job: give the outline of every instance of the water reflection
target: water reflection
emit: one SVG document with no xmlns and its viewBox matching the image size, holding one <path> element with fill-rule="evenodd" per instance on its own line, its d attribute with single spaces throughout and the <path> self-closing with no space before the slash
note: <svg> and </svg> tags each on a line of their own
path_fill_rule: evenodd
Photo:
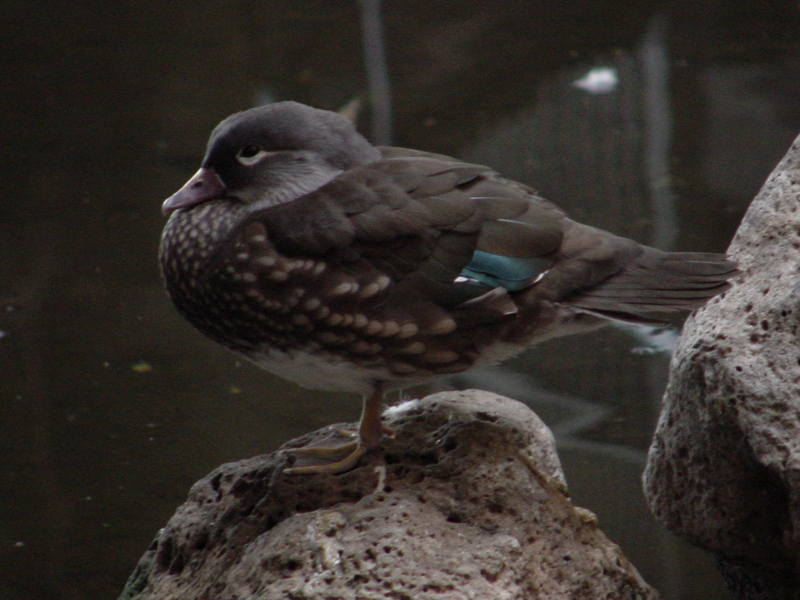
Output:
<svg viewBox="0 0 800 600">
<path fill-rule="evenodd" d="M 208 133 L 219 119 L 260 99 L 293 99 L 325 108 L 338 108 L 367 89 L 358 2 L 321 5 L 307 0 L 203 6 L 177 2 L 125 6 L 90 0 L 78 6 L 12 1 L 4 5 L 4 82 L 3 107 L 0 237 L 0 415 L 3 425 L 0 518 L 0 598 L 113 598 L 155 532 L 184 499 L 190 484 L 220 463 L 272 450 L 285 440 L 330 422 L 357 419 L 358 403 L 350 397 L 305 391 L 258 371 L 193 332 L 170 307 L 157 278 L 156 249 L 162 225 L 159 203 L 189 176 L 200 160 Z M 665 248 L 722 251 L 748 202 L 800 128 L 798 18 L 794 3 L 729 0 L 707 9 L 695 2 L 661 12 L 650 2 L 543 4 L 505 0 L 494 2 L 382 2 L 395 143 L 489 164 L 511 177 L 532 184 L 581 220 Z M 709 561 L 659 529 L 645 510 L 638 480 L 665 382 L 667 355 L 631 352 L 643 344 L 637 332 L 608 328 L 590 336 L 555 341 L 508 364 L 501 372 L 464 377 L 455 384 L 490 387 L 528 402 L 556 430 L 570 487 L 577 502 L 598 512 L 602 526 L 667 598 L 727 598 Z M 612 91 L 600 94 L 574 84 L 601 68 L 618 78 Z M 366 132 L 378 121 L 367 110 L 361 121 Z"/>
</svg>

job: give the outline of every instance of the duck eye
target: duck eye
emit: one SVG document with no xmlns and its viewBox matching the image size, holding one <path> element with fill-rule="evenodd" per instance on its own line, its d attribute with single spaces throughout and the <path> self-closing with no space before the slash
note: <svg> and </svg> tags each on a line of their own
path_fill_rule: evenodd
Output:
<svg viewBox="0 0 800 600">
<path fill-rule="evenodd" d="M 236 159 L 244 166 L 253 166 L 264 158 L 268 154 L 261 146 L 254 144 L 248 144 L 241 148 L 236 155 Z"/>
<path fill-rule="evenodd" d="M 250 158 L 256 155 L 261 152 L 261 148 L 256 145 L 252 144 L 243 147 L 239 152 L 238 156 L 242 158 Z"/>
</svg>

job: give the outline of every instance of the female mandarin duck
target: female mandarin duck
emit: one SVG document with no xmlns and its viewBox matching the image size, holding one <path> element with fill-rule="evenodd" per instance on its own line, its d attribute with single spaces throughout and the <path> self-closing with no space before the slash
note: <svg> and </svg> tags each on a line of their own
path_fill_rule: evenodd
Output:
<svg viewBox="0 0 800 600">
<path fill-rule="evenodd" d="M 343 116 L 292 102 L 281 102 L 234 114 L 214 128 L 201 169 L 162 206 L 170 216 L 163 233 L 159 257 L 166 288 L 179 311 L 204 334 L 277 375 L 311 388 L 356 392 L 365 396 L 357 439 L 336 449 L 304 449 L 304 453 L 330 458 L 336 462 L 286 470 L 293 473 L 346 471 L 379 445 L 382 436 L 381 405 L 383 392 L 502 361 L 543 340 L 594 328 L 610 320 L 655 324 L 668 313 L 690 311 L 727 288 L 736 266 L 722 255 L 703 253 L 667 253 L 568 219 L 563 211 L 525 185 L 503 178 L 489 168 L 428 152 L 370 145 Z"/>
</svg>

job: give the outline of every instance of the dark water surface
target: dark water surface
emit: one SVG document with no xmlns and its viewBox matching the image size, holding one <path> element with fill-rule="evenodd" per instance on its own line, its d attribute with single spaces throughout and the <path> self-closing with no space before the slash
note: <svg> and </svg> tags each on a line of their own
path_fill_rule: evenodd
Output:
<svg viewBox="0 0 800 600">
<path fill-rule="evenodd" d="M 115 598 L 141 554 L 196 480 L 221 463 L 271 451 L 284 441 L 330 422 L 356 420 L 359 406 L 355 398 L 300 389 L 260 371 L 197 335 L 173 310 L 161 288 L 155 257 L 163 221 L 159 206 L 199 165 L 208 133 L 220 118 L 262 101 L 291 99 L 335 110 L 368 90 L 359 3 L 302 0 L 132 3 L 89 0 L 73 3 L 8 0 L 1 6 L 0 199 L 0 600 Z M 800 131 L 800 17 L 796 3 L 758 0 L 679 2 L 384 1 L 383 12 L 393 143 L 480 161 L 537 188 L 581 220 L 665 249 L 723 251 L 754 193 Z M 459 378 L 444 385 L 489 387 L 529 403 L 554 429 L 575 502 L 598 513 L 602 527 L 667 599 L 729 599 L 710 559 L 667 533 L 647 514 L 639 480 L 666 379 L 669 353 L 655 351 L 649 333 L 609 329 L 544 345 L 496 371 Z M 386 135 L 386 116 L 380 109 L 363 111 L 361 130 Z"/>
</svg>

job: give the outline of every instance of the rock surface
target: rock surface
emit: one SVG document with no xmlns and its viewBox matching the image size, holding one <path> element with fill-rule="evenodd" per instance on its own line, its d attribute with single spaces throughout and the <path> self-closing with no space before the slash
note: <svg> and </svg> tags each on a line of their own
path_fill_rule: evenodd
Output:
<svg viewBox="0 0 800 600">
<path fill-rule="evenodd" d="M 750 207 L 728 253 L 738 261 L 741 274 L 732 289 L 714 300 L 687 321 L 672 363 L 671 377 L 645 473 L 645 492 L 652 510 L 672 531 L 715 553 L 730 585 L 738 598 L 800 598 L 800 572 L 798 558 L 800 535 L 800 290 L 800 141 L 798 137 Z"/>
<path fill-rule="evenodd" d="M 199 600 L 268 599 L 417 600 L 642 599 L 659 597 L 600 530 L 592 513 L 571 505 L 550 432 L 532 411 L 520 403 L 485 392 L 445 392 L 388 409 L 384 420 L 397 434 L 380 449 L 386 466 L 365 466 L 342 475 L 284 476 L 287 457 L 283 452 L 224 465 L 193 486 L 189 498 L 159 534 L 138 565 L 121 598 Z M 331 435 L 328 428 L 289 444 L 302 445 Z"/>
</svg>

